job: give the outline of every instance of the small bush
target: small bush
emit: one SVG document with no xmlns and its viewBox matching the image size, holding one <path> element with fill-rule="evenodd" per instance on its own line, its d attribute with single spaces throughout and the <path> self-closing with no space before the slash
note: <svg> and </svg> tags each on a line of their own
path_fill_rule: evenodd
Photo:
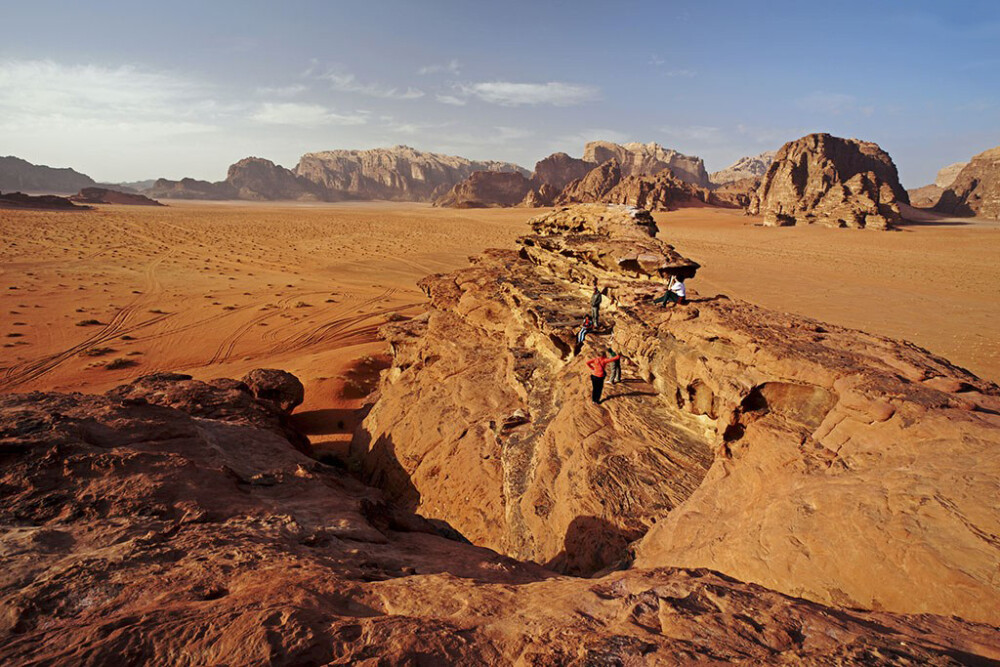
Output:
<svg viewBox="0 0 1000 667">
<path fill-rule="evenodd" d="M 114 370 L 128 368 L 137 365 L 137 362 L 133 360 L 119 357 L 113 360 L 103 367 L 107 370 Z"/>
<path fill-rule="evenodd" d="M 89 357 L 97 357 L 106 355 L 115 351 L 113 348 L 105 347 L 92 347 L 84 350 L 80 352 L 80 356 Z"/>
<path fill-rule="evenodd" d="M 76 323 L 76 326 L 93 326 L 103 324 L 99 320 L 95 319 L 85 319 Z"/>
</svg>

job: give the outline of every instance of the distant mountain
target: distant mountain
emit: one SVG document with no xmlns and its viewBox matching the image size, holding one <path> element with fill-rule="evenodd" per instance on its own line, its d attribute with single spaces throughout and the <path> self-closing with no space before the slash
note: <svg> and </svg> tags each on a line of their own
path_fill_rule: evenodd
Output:
<svg viewBox="0 0 1000 667">
<path fill-rule="evenodd" d="M 35 165 L 25 160 L 12 156 L 0 157 L 0 191 L 7 192 L 13 191 L 43 193 L 71 194 L 77 192 L 82 188 L 95 185 L 95 180 L 70 168 L 55 168 L 42 165 Z"/>
<path fill-rule="evenodd" d="M 935 207 L 936 211 L 950 215 L 974 216 L 1000 220 L 1000 145 L 974 156 L 969 163 L 964 166 L 944 191 Z"/>
<path fill-rule="evenodd" d="M 682 154 L 675 150 L 665 148 L 656 143 L 632 143 L 620 144 L 604 141 L 592 141 L 585 145 L 583 160 L 598 166 L 614 158 L 619 164 L 623 177 L 634 175 L 654 175 L 664 169 L 670 169 L 674 176 L 682 181 L 703 187 L 708 187 L 710 183 L 702 158 Z"/>
<path fill-rule="evenodd" d="M 711 174 L 709 178 L 714 185 L 723 185 L 745 179 L 759 179 L 763 177 L 773 161 L 777 151 L 766 151 L 756 156 L 750 157 L 743 157 L 724 169 Z"/>
</svg>

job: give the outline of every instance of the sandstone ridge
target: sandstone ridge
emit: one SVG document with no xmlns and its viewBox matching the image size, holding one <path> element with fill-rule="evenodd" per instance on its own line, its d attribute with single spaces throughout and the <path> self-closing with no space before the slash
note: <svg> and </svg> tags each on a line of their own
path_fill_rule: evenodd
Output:
<svg viewBox="0 0 1000 667">
<path fill-rule="evenodd" d="M 649 303 L 668 274 L 693 276 L 699 267 L 656 237 L 656 225 L 647 212 L 623 206 L 579 205 L 532 219 L 534 233 L 519 240 L 520 249 L 488 251 L 474 258 L 471 268 L 421 281 L 432 303 L 428 316 L 383 328 L 395 358 L 353 446 L 368 479 L 409 509 L 446 521 L 475 543 L 569 573 L 586 574 L 626 565 L 707 567 L 817 602 L 899 612 L 948 614 L 998 624 L 996 565 L 1000 556 L 1000 512 L 992 499 L 1000 479 L 1000 389 L 913 345 L 762 308 L 724 297 L 694 299 L 686 306 L 662 310 Z M 608 388 L 608 399 L 599 407 L 588 402 L 585 360 L 610 345 L 627 356 L 624 385 Z M 606 294 L 602 322 L 580 351 L 573 338 L 595 280 Z"/>
<path fill-rule="evenodd" d="M 616 572 L 597 580 L 564 577 L 440 535 L 442 527 L 388 504 L 381 493 L 304 454 L 304 441 L 288 428 L 287 413 L 300 398 L 298 380 L 281 371 L 261 370 L 239 380 L 198 381 L 177 373 L 148 376 L 99 396 L 41 393 L 0 396 L 0 550 L 5 562 L 0 584 L 0 659 L 5 665 L 148 664 L 533 664 L 537 665 L 674 664 L 700 661 L 867 664 L 886 658 L 909 663 L 955 664 L 998 659 L 999 630 L 947 617 L 863 612 L 813 604 L 703 569 L 662 568 Z"/>
<path fill-rule="evenodd" d="M 764 225 L 785 225 L 818 223 L 836 227 L 886 229 L 902 220 L 898 204 L 909 204 L 908 195 L 899 182 L 897 170 L 889 155 L 874 143 L 835 137 L 828 134 L 812 134 L 786 144 L 779 150 L 748 207 L 748 212 L 753 215 L 764 215 Z"/>
<path fill-rule="evenodd" d="M 1000 220 L 1000 146 L 983 152 L 975 156 L 964 166 L 951 183 L 942 193 L 938 202 L 934 208 L 938 212 L 950 215 L 969 216 L 977 216 L 991 219 Z"/>
<path fill-rule="evenodd" d="M 767 151 L 755 156 L 749 156 L 741 158 L 723 170 L 711 173 L 709 178 L 713 185 L 720 186 L 747 179 L 759 179 L 763 177 L 774 160 L 777 151 Z"/>
</svg>

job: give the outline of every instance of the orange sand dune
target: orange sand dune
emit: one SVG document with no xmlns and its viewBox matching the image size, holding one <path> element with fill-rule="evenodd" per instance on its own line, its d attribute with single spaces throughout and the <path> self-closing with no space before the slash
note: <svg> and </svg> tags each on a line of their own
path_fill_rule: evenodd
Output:
<svg viewBox="0 0 1000 667">
<path fill-rule="evenodd" d="M 254 367 L 277 367 L 296 373 L 306 385 L 306 404 L 298 410 L 300 424 L 317 443 L 342 443 L 353 426 L 362 386 L 377 372 L 384 347 L 376 338 L 377 327 L 391 317 L 417 314 L 425 300 L 414 284 L 422 275 L 464 267 L 467 256 L 488 247 L 509 247 L 537 211 L 522 209 L 456 210 L 392 203 L 312 204 L 174 202 L 164 209 L 106 206 L 82 212 L 0 211 L 0 322 L 0 391 L 101 391 L 152 371 L 181 371 L 201 378 L 239 376 Z M 771 307 L 913 341 L 989 379 L 1000 380 L 1000 225 L 988 223 L 915 225 L 894 233 L 808 228 L 767 229 L 753 226 L 738 212 L 714 209 L 687 209 L 658 215 L 663 238 L 706 266 L 690 286 L 703 294 L 722 292 Z"/>
</svg>

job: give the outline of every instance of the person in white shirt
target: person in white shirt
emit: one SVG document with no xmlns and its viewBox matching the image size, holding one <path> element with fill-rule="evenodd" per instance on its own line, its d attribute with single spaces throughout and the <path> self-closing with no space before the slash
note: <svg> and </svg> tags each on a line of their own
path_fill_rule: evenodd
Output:
<svg viewBox="0 0 1000 667">
<path fill-rule="evenodd" d="M 668 301 L 674 303 L 681 305 L 685 304 L 686 292 L 685 282 L 676 276 L 671 275 L 665 293 L 660 297 L 653 300 L 654 304 L 658 303 L 665 307 Z"/>
</svg>

